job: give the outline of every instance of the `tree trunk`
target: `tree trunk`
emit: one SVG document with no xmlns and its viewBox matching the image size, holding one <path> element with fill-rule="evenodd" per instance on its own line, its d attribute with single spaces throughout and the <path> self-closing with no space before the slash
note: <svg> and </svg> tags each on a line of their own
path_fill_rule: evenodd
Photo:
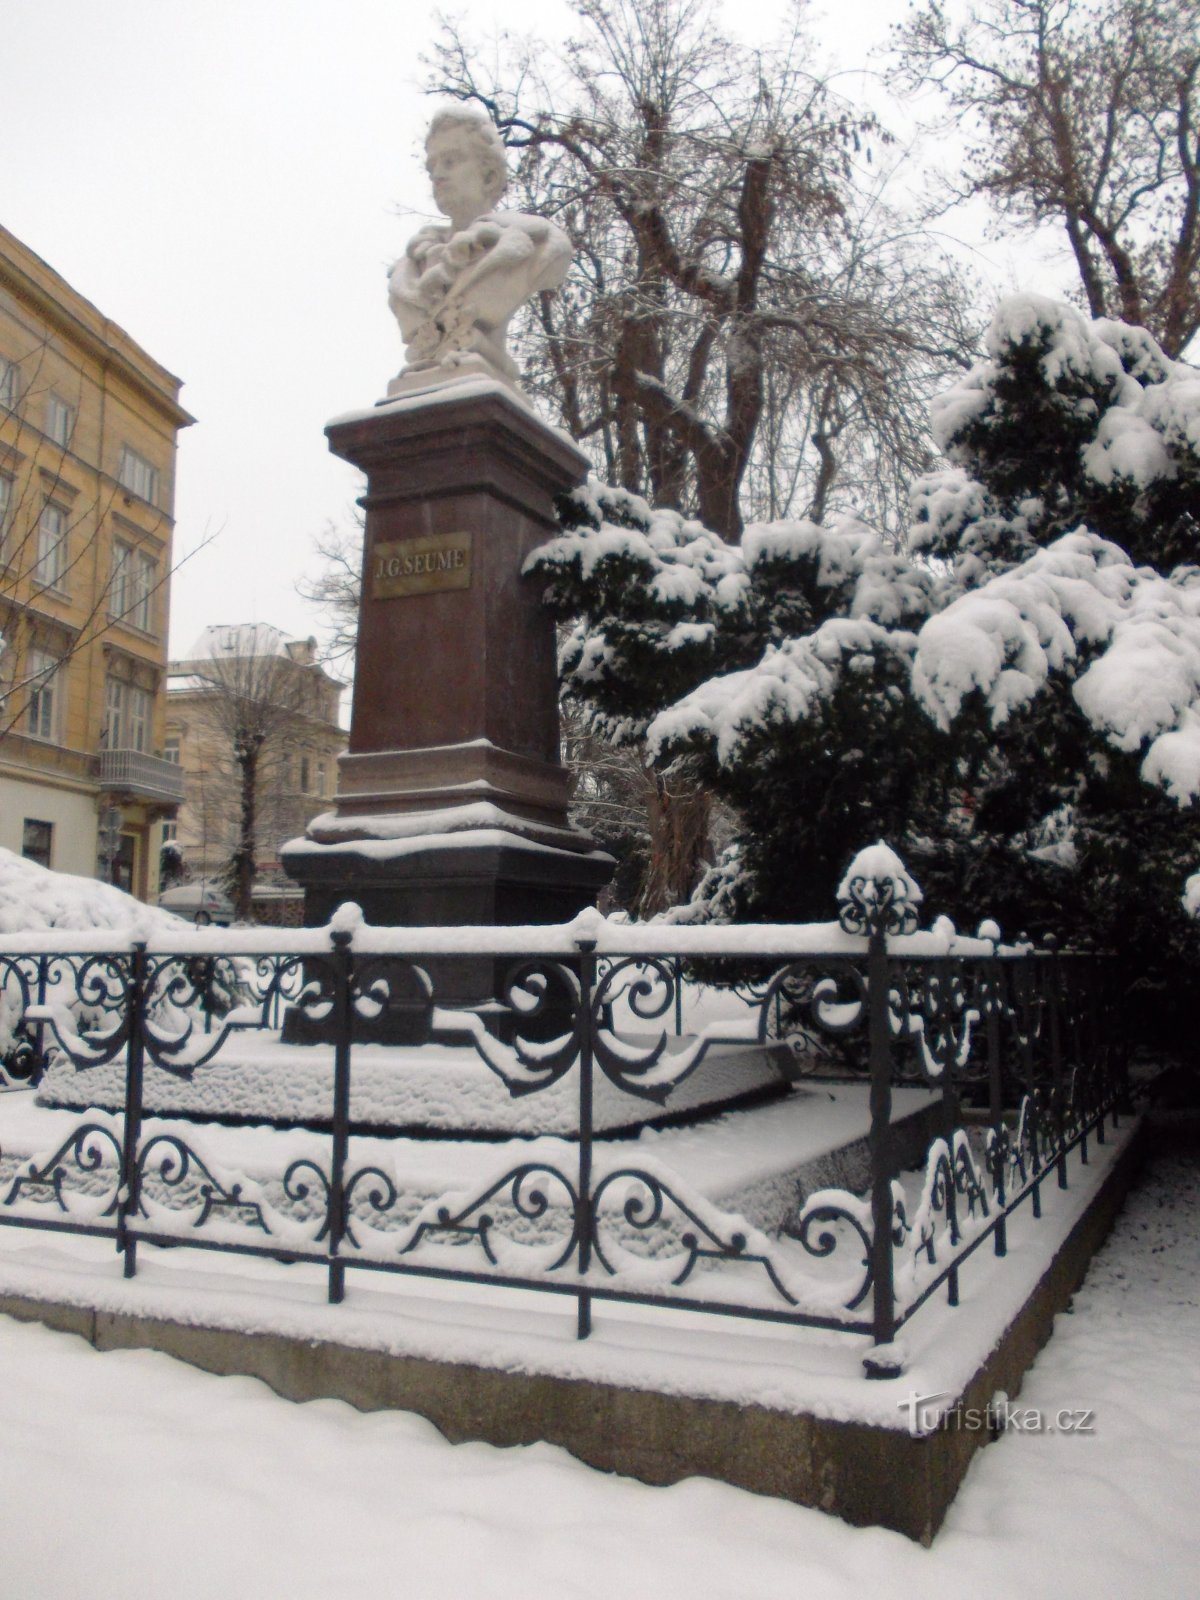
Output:
<svg viewBox="0 0 1200 1600">
<path fill-rule="evenodd" d="M 693 781 L 674 775 L 669 781 L 659 773 L 648 773 L 648 823 L 650 842 L 650 860 L 635 910 L 640 917 L 649 917 L 688 900 L 708 859 L 708 839 L 712 796 Z"/>
<path fill-rule="evenodd" d="M 252 913 L 252 896 L 256 873 L 257 819 L 257 783 L 258 749 L 238 751 L 240 779 L 240 822 L 239 841 L 234 858 L 234 888 L 235 918 L 239 921 L 249 921 Z"/>
</svg>

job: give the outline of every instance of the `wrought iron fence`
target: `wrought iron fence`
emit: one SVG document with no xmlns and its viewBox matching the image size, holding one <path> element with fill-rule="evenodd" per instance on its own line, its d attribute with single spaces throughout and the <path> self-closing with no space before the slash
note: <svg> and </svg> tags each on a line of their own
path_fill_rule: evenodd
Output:
<svg viewBox="0 0 1200 1600">
<path fill-rule="evenodd" d="M 870 1336 L 869 1374 L 894 1375 L 896 1334 L 939 1288 L 957 1305 L 964 1262 L 985 1244 L 1005 1256 L 1008 1218 L 1023 1204 L 1039 1217 L 1044 1185 L 1067 1186 L 1070 1167 L 1117 1122 L 1124 1077 L 1104 962 L 1098 957 L 915 931 L 915 913 L 893 880 L 850 873 L 835 925 L 735 929 L 625 926 L 587 915 L 562 928 L 374 930 L 343 914 L 322 931 L 186 932 L 171 946 L 147 942 L 105 949 L 99 936 L 64 936 L 38 952 L 0 940 L 0 997 L 18 1042 L 8 1055 L 10 1080 L 28 1084 L 50 1063 L 84 1085 L 103 1068 L 120 1071 L 120 1105 L 85 1111 L 53 1148 L 18 1157 L 0 1150 L 0 1224 L 111 1238 L 132 1277 L 142 1244 L 183 1245 L 321 1265 L 331 1303 L 343 1300 L 348 1272 L 410 1274 L 557 1293 L 574 1299 L 579 1337 L 589 1334 L 595 1300 L 676 1307 Z M 781 1032 L 807 1050 L 822 1040 L 852 1045 L 840 1058 L 869 1085 L 871 1186 L 862 1194 L 827 1188 L 808 1195 L 786 1231 L 772 1234 L 724 1210 L 635 1143 L 604 1140 L 597 1129 L 596 1088 L 666 1111 L 716 1047 L 769 1045 Z M 389 1025 L 412 1044 L 454 1040 L 518 1101 L 554 1090 L 570 1099 L 573 1126 L 553 1136 L 481 1147 L 470 1180 L 432 1195 L 406 1179 L 403 1141 L 366 1140 L 351 1105 L 359 1043 Z M 292 1013 L 333 1050 L 327 1127 L 279 1173 L 229 1172 L 185 1115 L 152 1121 L 146 1108 L 146 1068 L 194 1083 L 250 1034 L 274 1030 Z M 771 970 L 745 992 L 743 1016 L 682 1034 L 682 997 L 688 963 L 719 958 Z M 920 1171 L 904 1174 L 892 1119 L 893 1088 L 907 1083 L 937 1090 L 939 1126 Z"/>
</svg>

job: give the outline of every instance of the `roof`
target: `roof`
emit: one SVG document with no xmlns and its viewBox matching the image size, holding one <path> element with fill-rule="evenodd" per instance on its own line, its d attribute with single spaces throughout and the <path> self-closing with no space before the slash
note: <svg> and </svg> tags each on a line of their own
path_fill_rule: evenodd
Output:
<svg viewBox="0 0 1200 1600">
<path fill-rule="evenodd" d="M 288 656 L 288 636 L 276 627 L 267 623 L 244 622 L 230 625 L 224 624 L 206 626 L 184 658 L 189 661 L 266 656 Z"/>
</svg>

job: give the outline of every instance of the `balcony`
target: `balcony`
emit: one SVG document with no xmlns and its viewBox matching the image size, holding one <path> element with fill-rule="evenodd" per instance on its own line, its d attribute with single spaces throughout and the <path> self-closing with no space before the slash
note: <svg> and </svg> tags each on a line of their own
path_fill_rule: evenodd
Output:
<svg viewBox="0 0 1200 1600">
<path fill-rule="evenodd" d="M 99 752 L 93 759 L 92 775 L 106 791 L 175 806 L 184 799 L 184 775 L 180 765 L 136 750 L 117 749 Z"/>
</svg>

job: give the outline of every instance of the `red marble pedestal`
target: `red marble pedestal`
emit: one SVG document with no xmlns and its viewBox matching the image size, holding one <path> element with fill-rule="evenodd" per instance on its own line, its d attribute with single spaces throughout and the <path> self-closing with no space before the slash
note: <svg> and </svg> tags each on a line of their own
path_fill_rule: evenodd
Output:
<svg viewBox="0 0 1200 1600">
<path fill-rule="evenodd" d="M 527 553 L 556 532 L 553 499 L 583 481 L 587 462 L 568 437 L 544 423 L 500 382 L 473 378 L 337 419 L 326 429 L 332 451 L 364 470 L 366 523 L 356 679 L 348 754 L 340 759 L 336 803 L 282 854 L 286 870 L 305 887 L 306 922 L 322 923 L 343 900 L 358 901 L 369 922 L 386 925 L 514 924 L 565 920 L 592 902 L 611 874 L 613 861 L 567 821 L 568 775 L 558 760 L 558 717 L 553 626 L 534 583 L 520 576 Z"/>
</svg>

